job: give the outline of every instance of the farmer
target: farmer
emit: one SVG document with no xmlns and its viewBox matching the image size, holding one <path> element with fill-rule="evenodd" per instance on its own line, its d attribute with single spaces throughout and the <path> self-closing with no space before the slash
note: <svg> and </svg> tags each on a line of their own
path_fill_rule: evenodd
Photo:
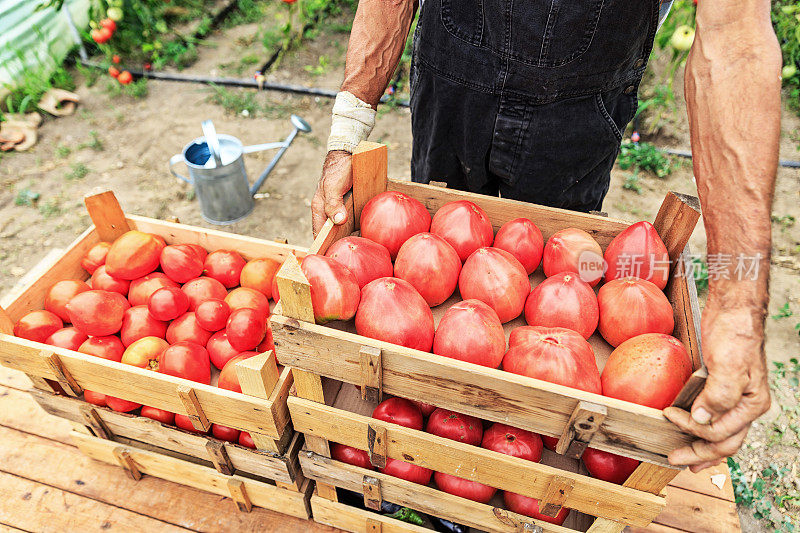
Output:
<svg viewBox="0 0 800 533">
<path fill-rule="evenodd" d="M 411 82 L 413 147 L 411 171 L 414 182 L 446 181 L 448 187 L 580 211 L 599 210 L 609 186 L 610 172 L 618 152 L 623 131 L 637 110 L 637 94 L 658 26 L 669 8 L 667 0 L 583 0 L 579 2 L 532 0 L 424 0 L 415 36 Z M 748 257 L 756 263 L 747 276 L 732 269 L 711 279 L 702 322 L 703 353 L 710 377 L 689 413 L 668 407 L 664 414 L 681 428 L 699 437 L 692 445 L 672 451 L 668 459 L 675 465 L 690 465 L 694 472 L 713 465 L 739 450 L 751 423 L 770 407 L 764 349 L 764 321 L 767 305 L 772 201 L 780 130 L 780 49 L 770 21 L 770 0 L 700 0 L 696 16 L 697 34 L 686 65 L 685 84 L 696 178 L 707 236 L 709 258 Z M 416 7 L 412 0 L 360 0 L 353 25 L 343 84 L 335 102 L 327 155 L 312 206 L 315 235 L 328 217 L 339 225 L 347 219 L 342 197 L 351 187 L 351 153 L 369 134 L 375 122 L 375 109 L 399 61 Z"/>
</svg>

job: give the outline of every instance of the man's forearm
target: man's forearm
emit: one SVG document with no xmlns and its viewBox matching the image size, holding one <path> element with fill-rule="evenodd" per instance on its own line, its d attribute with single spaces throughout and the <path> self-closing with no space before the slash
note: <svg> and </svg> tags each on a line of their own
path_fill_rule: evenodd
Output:
<svg viewBox="0 0 800 533">
<path fill-rule="evenodd" d="M 414 15 L 416 7 L 416 0 L 360 0 L 354 19 L 346 58 L 345 77 L 342 86 L 342 91 L 349 91 L 359 98 L 375 107 L 383 94 L 390 79 L 396 68 L 403 50 Z"/>
</svg>

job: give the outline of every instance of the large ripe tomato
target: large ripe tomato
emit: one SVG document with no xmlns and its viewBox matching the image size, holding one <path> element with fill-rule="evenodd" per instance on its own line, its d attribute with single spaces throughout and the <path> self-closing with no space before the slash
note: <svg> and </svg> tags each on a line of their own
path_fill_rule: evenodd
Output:
<svg viewBox="0 0 800 533">
<path fill-rule="evenodd" d="M 228 304 L 230 311 L 241 308 L 249 308 L 254 309 L 266 318 L 270 316 L 269 301 L 267 297 L 257 290 L 243 287 L 234 288 L 223 301 Z"/>
<path fill-rule="evenodd" d="M 134 366 L 142 368 L 147 368 L 151 370 L 158 370 L 158 363 L 159 357 L 164 350 L 169 347 L 168 342 L 162 338 L 152 336 L 148 336 L 137 340 L 129 345 L 125 350 L 122 356 L 121 362 Z"/>
<path fill-rule="evenodd" d="M 267 329 L 264 338 L 260 344 L 256 347 L 255 351 L 258 353 L 263 353 L 269 351 L 274 351 L 275 347 L 274 345 L 273 334 L 269 323 L 267 323 Z"/>
<path fill-rule="evenodd" d="M 86 282 L 79 280 L 65 280 L 57 282 L 51 286 L 45 298 L 44 305 L 45 310 L 52 312 L 64 321 L 69 320 L 66 310 L 67 303 L 76 295 L 91 289 Z"/>
<path fill-rule="evenodd" d="M 137 409 L 141 406 L 141 404 L 134 402 L 111 396 L 106 395 L 105 400 L 106 406 L 117 412 L 127 413 Z"/>
<path fill-rule="evenodd" d="M 567 228 L 552 235 L 545 246 L 543 253 L 543 268 L 545 275 L 549 277 L 562 272 L 571 272 L 578 273 L 583 280 L 594 288 L 603 276 L 603 260 L 602 249 L 595 239 L 588 233 L 582 230 L 574 228 Z"/>
<path fill-rule="evenodd" d="M 582 457 L 584 463 L 591 476 L 606 481 L 622 485 L 639 465 L 641 461 L 591 448 L 587 448 Z"/>
<path fill-rule="evenodd" d="M 120 293 L 97 290 L 91 290 L 80 293 L 69 301 L 66 307 L 70 323 L 84 333 L 91 336 L 100 336 L 111 335 L 119 331 L 122 326 L 124 313 L 130 306 L 127 300 Z"/>
<path fill-rule="evenodd" d="M 525 430 L 517 428 L 500 423 L 495 423 L 485 431 L 482 439 L 481 446 L 486 449 L 535 462 L 540 462 L 543 448 L 542 438 L 538 434 Z"/>
<path fill-rule="evenodd" d="M 195 249 L 187 245 L 180 244 L 166 246 L 161 252 L 160 257 L 160 263 L 162 270 L 169 278 L 178 283 L 184 283 L 201 275 L 204 268 L 204 262 Z"/>
<path fill-rule="evenodd" d="M 187 296 L 189 300 L 189 310 L 194 311 L 201 302 L 212 299 L 224 300 L 227 295 L 227 291 L 224 285 L 214 278 L 204 276 L 191 280 L 180 287 Z"/>
<path fill-rule="evenodd" d="M 208 433 L 200 429 L 196 429 L 193 425 L 190 418 L 186 415 L 179 414 L 175 413 L 175 419 L 174 417 L 175 425 L 179 428 L 193 433 L 202 434 Z"/>
<path fill-rule="evenodd" d="M 564 328 L 548 328 L 536 326 L 524 326 L 513 330 L 517 334 L 510 342 L 510 347 L 503 358 L 503 369 L 510 372 L 598 394 L 602 392 L 599 373 L 592 348 L 580 334 Z"/>
<path fill-rule="evenodd" d="M 518 218 L 508 222 L 501 227 L 494 239 L 493 246 L 511 253 L 523 266 L 529 275 L 538 268 L 542 258 L 544 242 L 542 234 L 538 227 L 531 221 L 525 218 Z"/>
<path fill-rule="evenodd" d="M 203 262 L 204 262 L 208 254 L 208 251 L 200 245 L 199 244 L 190 243 L 185 245 L 188 246 L 194 250 Z"/>
<path fill-rule="evenodd" d="M 66 327 L 53 332 L 44 342 L 47 344 L 75 351 L 88 339 L 87 335 L 81 332 L 76 327 Z"/>
<path fill-rule="evenodd" d="M 415 405 L 416 405 L 423 415 L 423 417 L 428 417 L 437 409 L 436 406 L 426 403 L 414 400 L 409 400 Z"/>
<path fill-rule="evenodd" d="M 192 342 L 182 341 L 174 344 L 165 349 L 159 356 L 158 366 L 159 372 L 201 383 L 210 384 L 210 363 L 208 353 L 204 347 Z"/>
<path fill-rule="evenodd" d="M 392 258 L 385 246 L 366 238 L 355 236 L 348 236 L 333 243 L 324 255 L 339 262 L 354 274 L 360 289 L 373 280 L 383 277 L 391 277 L 393 273 Z"/>
<path fill-rule="evenodd" d="M 78 349 L 79 352 L 109 360 L 119 362 L 121 361 L 125 348 L 119 338 L 113 335 L 101 336 L 91 337 L 84 341 Z"/>
<path fill-rule="evenodd" d="M 132 306 L 147 305 L 150 296 L 157 290 L 164 287 L 179 287 L 179 285 L 164 274 L 160 272 L 154 272 L 132 281 L 128 293 L 128 300 Z"/>
<path fill-rule="evenodd" d="M 689 378 L 692 372 L 691 362 L 684 346 L 679 340 L 669 335 L 651 333 L 632 338 L 619 345 L 608 358 L 601 377 L 603 395 L 659 409 L 663 409 L 671 404 Z"/>
<path fill-rule="evenodd" d="M 226 301 L 215 299 L 210 299 L 199 304 L 195 310 L 195 314 L 198 325 L 206 330 L 217 332 L 224 329 L 231 312 L 231 308 Z"/>
<path fill-rule="evenodd" d="M 430 307 L 439 305 L 446 301 L 455 291 L 461 269 L 461 261 L 458 255 L 451 245 L 440 236 L 425 232 L 411 237 L 402 245 L 397 255 L 394 268 L 394 276 L 410 283 L 419 293 Z"/>
<path fill-rule="evenodd" d="M 149 311 L 152 316 L 158 320 L 169 321 L 177 318 L 187 312 L 189 307 L 189 300 L 185 293 L 178 287 L 162 287 L 151 294 L 148 300 L 147 305 Z"/>
<path fill-rule="evenodd" d="M 204 268 L 206 275 L 219 281 L 227 288 L 235 287 L 239 285 L 241 274 L 246 262 L 239 253 L 231 250 L 218 250 L 208 254 L 205 259 Z"/>
<path fill-rule="evenodd" d="M 663 242 L 652 224 L 646 221 L 641 221 L 630 226 L 614 238 L 606 249 L 604 257 L 607 264 L 606 281 L 614 280 L 631 276 L 651 281 L 661 290 L 666 287 L 669 275 L 670 266 L 668 252 Z"/>
<path fill-rule="evenodd" d="M 453 247 L 458 255 L 459 259 L 463 262 L 478 248 L 491 246 L 494 238 L 493 228 L 484 210 L 472 202 L 465 200 L 460 200 L 446 203 L 436 211 L 431 223 L 431 232 L 441 237 Z"/>
<path fill-rule="evenodd" d="M 483 428 L 481 420 L 472 416 L 458 413 L 437 407 L 429 417 L 425 430 L 429 433 L 445 438 L 473 445 L 480 445 L 483 435 Z"/>
<path fill-rule="evenodd" d="M 398 278 L 380 278 L 364 286 L 355 319 L 356 331 L 360 335 L 428 352 L 432 347 L 434 336 L 434 322 L 432 312 L 421 295 L 407 282 Z"/>
<path fill-rule="evenodd" d="M 133 230 L 127 232 L 115 240 L 108 251 L 105 262 L 107 273 L 116 278 L 131 280 L 143 277 L 158 268 L 161 251 L 165 246 L 163 239 L 154 235 Z"/>
<path fill-rule="evenodd" d="M 96 269 L 105 264 L 106 257 L 112 243 L 104 242 L 99 242 L 89 249 L 82 259 L 81 261 L 81 265 L 89 274 L 93 274 Z"/>
<path fill-rule="evenodd" d="M 302 259 L 301 270 L 310 284 L 312 302 L 316 323 L 323 323 L 333 320 L 349 320 L 355 315 L 360 299 L 360 289 L 355 275 L 341 263 L 332 258 L 315 254 L 311 254 Z"/>
<path fill-rule="evenodd" d="M 106 400 L 106 395 L 101 393 L 97 393 L 93 391 L 88 390 L 84 390 L 83 396 L 85 401 L 91 404 L 103 407 L 107 407 Z"/>
<path fill-rule="evenodd" d="M 459 289 L 463 299 L 477 299 L 489 305 L 497 314 L 502 324 L 517 317 L 522 313 L 526 300 L 531 289 L 530 282 L 524 268 L 517 259 L 508 252 L 497 248 L 486 247 L 476 250 L 465 262 L 459 278 Z"/>
<path fill-rule="evenodd" d="M 381 473 L 423 485 L 429 484 L 433 473 L 431 470 L 423 467 L 400 460 L 386 458 L 386 467 L 378 469 Z"/>
<path fill-rule="evenodd" d="M 546 435 L 541 435 L 542 441 L 545 447 L 552 451 L 555 451 L 559 438 L 555 437 L 551 437 Z"/>
<path fill-rule="evenodd" d="M 111 276 L 107 273 L 105 265 L 100 265 L 94 272 L 91 277 L 91 287 L 96 290 L 104 290 L 112 292 L 116 292 L 127 298 L 132 281 L 115 278 Z"/>
<path fill-rule="evenodd" d="M 253 309 L 247 308 L 242 308 L 232 311 L 228 320 L 225 331 L 227 336 L 227 340 L 234 349 L 241 351 L 246 351 L 255 349 L 262 341 L 266 335 L 267 327 L 267 320 L 261 313 Z"/>
<path fill-rule="evenodd" d="M 493 309 L 479 300 L 471 299 L 462 301 L 450 307 L 440 320 L 434 336 L 433 350 L 435 354 L 493 368 L 499 367 L 506 350 L 505 334 L 501 323 Z"/>
<path fill-rule="evenodd" d="M 151 315 L 147 306 L 144 305 L 132 307 L 124 312 L 123 321 L 120 331 L 120 337 L 124 345 L 128 346 L 135 341 L 142 338 L 152 336 L 154 337 L 165 338 L 167 329 L 167 322 L 158 320 Z"/>
<path fill-rule="evenodd" d="M 248 432 L 242 431 L 239 436 L 239 445 L 253 449 L 257 449 L 251 435 Z"/>
<path fill-rule="evenodd" d="M 205 346 L 213 333 L 201 327 L 198 323 L 194 312 L 187 312 L 170 323 L 166 331 L 166 340 L 171 344 L 183 341 L 189 341 L 201 346 Z"/>
<path fill-rule="evenodd" d="M 239 439 L 240 431 L 236 429 L 230 427 L 217 424 L 212 424 L 211 431 L 212 436 L 216 438 L 227 442 L 236 443 Z"/>
<path fill-rule="evenodd" d="M 277 281 L 277 275 L 273 278 L 271 286 L 272 297 L 273 301 L 278 302 L 280 298 L 278 286 Z"/>
<path fill-rule="evenodd" d="M 423 419 L 422 414 L 415 404 L 405 398 L 393 397 L 385 400 L 375 407 L 372 414 L 373 418 L 396 424 L 413 429 L 419 430 L 423 430 Z"/>
<path fill-rule="evenodd" d="M 13 333 L 15 336 L 38 342 L 46 342 L 46 339 L 63 327 L 63 321 L 56 315 L 50 311 L 42 310 L 36 310 L 28 313 L 21 318 L 14 326 Z"/>
<path fill-rule="evenodd" d="M 557 525 L 562 525 L 571 511 L 567 508 L 562 507 L 556 515 L 556 517 L 551 517 L 540 512 L 539 509 L 539 500 L 514 493 L 506 491 L 504 494 L 504 501 L 505 505 L 510 511 L 543 521 Z"/>
<path fill-rule="evenodd" d="M 219 369 L 223 369 L 229 361 L 238 356 L 241 352 L 230 345 L 225 330 L 220 330 L 213 334 L 206 344 L 206 348 L 209 353 L 210 360 L 215 367 Z"/>
<path fill-rule="evenodd" d="M 271 289 L 273 281 L 281 265 L 278 261 L 268 258 L 261 258 L 252 260 L 246 263 L 241 272 L 240 277 L 240 285 L 243 287 L 254 289 L 265 295 L 268 299 L 273 298 L 272 289 Z"/>
<path fill-rule="evenodd" d="M 242 353 L 234 356 L 227 360 L 220 372 L 217 386 L 223 389 L 241 393 L 242 391 L 236 370 L 236 363 L 257 355 L 259 355 L 255 352 L 242 352 Z"/>
<path fill-rule="evenodd" d="M 366 451 L 337 443 L 331 443 L 331 457 L 336 460 L 342 462 L 370 470 L 374 470 L 373 466 L 370 462 L 368 453 Z"/>
<path fill-rule="evenodd" d="M 434 479 L 439 489 L 447 493 L 481 503 L 488 503 L 496 493 L 497 489 L 477 482 L 465 479 L 440 472 L 434 472 Z"/>
<path fill-rule="evenodd" d="M 174 425 L 175 421 L 175 413 L 160 409 L 148 406 L 143 406 L 140 413 L 140 415 L 168 425 Z"/>
<path fill-rule="evenodd" d="M 614 348 L 630 338 L 647 333 L 657 333 L 672 334 L 674 327 L 674 318 L 672 306 L 663 292 L 651 282 L 637 278 L 625 278 L 611 281 L 604 284 L 598 292 L 599 314 L 599 332 Z"/>
<path fill-rule="evenodd" d="M 360 219 L 361 236 L 385 246 L 394 260 L 402 244 L 412 236 L 429 230 L 431 225 L 431 216 L 423 204 L 417 200 L 399 192 L 387 191 L 372 198 L 363 208 Z"/>
<path fill-rule="evenodd" d="M 532 290 L 526 301 L 524 312 L 527 323 L 532 326 L 559 327 L 570 329 L 579 333 L 587 339 L 591 336 L 597 327 L 599 319 L 599 308 L 596 294 L 589 284 L 580 279 L 578 275 L 572 272 L 562 272 L 546 279 Z"/>
</svg>

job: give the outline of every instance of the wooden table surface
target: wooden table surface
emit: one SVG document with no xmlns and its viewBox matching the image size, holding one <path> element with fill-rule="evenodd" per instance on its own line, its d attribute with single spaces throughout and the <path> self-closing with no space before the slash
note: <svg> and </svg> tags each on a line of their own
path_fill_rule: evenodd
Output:
<svg viewBox="0 0 800 533">
<path fill-rule="evenodd" d="M 46 414 L 24 391 L 30 387 L 30 381 L 21 373 L 0 367 L 0 531 L 56 531 L 60 532 L 123 531 L 183 531 L 234 532 L 257 531 L 277 533 L 288 532 L 333 532 L 334 528 L 256 508 L 250 513 L 239 513 L 230 499 L 147 476 L 137 482 L 130 479 L 121 468 L 87 459 L 69 441 L 70 425 L 68 421 Z M 667 508 L 649 528 L 634 533 L 735 532 L 740 530 L 728 469 L 721 466 L 694 476 L 687 471 L 679 475 L 667 490 Z M 725 484 L 721 490 L 711 483 L 711 474 L 725 474 Z"/>
</svg>

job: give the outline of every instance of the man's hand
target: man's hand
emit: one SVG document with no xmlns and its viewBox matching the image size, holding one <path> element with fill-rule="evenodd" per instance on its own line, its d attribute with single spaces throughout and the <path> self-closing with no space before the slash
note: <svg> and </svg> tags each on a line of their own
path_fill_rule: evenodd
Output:
<svg viewBox="0 0 800 533">
<path fill-rule="evenodd" d="M 665 416 L 683 430 L 701 438 L 689 446 L 675 450 L 669 454 L 669 461 L 676 465 L 689 465 L 693 473 L 714 465 L 722 459 L 733 454 L 740 448 L 752 422 L 770 408 L 770 396 L 765 365 L 763 326 L 763 313 L 745 308 L 724 309 L 711 300 L 702 315 L 702 342 L 704 358 L 709 374 L 705 387 L 693 404 L 691 414 L 679 408 L 669 407 L 663 411 Z M 736 301 L 734 295 L 728 299 Z"/>
<path fill-rule="evenodd" d="M 322 174 L 312 201 L 312 220 L 313 234 L 315 238 L 329 217 L 337 224 L 343 224 L 347 219 L 347 214 L 343 201 L 343 197 L 352 188 L 352 156 L 348 151 L 329 151 L 323 165 Z"/>
</svg>

